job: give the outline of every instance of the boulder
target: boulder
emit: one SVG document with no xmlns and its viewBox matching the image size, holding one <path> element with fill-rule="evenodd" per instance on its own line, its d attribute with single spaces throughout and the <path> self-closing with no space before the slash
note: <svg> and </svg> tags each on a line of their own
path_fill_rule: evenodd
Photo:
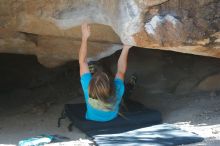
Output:
<svg viewBox="0 0 220 146">
<path fill-rule="evenodd" d="M 121 43 L 140 47 L 174 51 L 179 52 L 220 58 L 220 2 L 219 0 L 127 0 L 113 0 L 109 1 L 103 0 L 13 0 L 0 0 L 0 53 L 10 53 L 31 54 L 36 55 L 40 63 L 48 67 L 55 67 L 73 59 L 78 59 L 78 50 L 80 46 L 81 38 L 80 24 L 84 22 L 91 23 L 92 35 L 89 40 L 88 44 L 90 60 L 96 60 L 109 55 L 122 48 Z"/>
</svg>

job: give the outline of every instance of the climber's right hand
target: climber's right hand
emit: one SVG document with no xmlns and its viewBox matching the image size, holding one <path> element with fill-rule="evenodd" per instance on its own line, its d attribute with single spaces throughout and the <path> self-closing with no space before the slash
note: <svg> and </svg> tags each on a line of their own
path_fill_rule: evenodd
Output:
<svg viewBox="0 0 220 146">
<path fill-rule="evenodd" d="M 88 39 L 91 33 L 90 31 L 90 27 L 87 23 L 83 23 L 81 26 L 82 34 L 82 38 L 84 39 Z"/>
</svg>

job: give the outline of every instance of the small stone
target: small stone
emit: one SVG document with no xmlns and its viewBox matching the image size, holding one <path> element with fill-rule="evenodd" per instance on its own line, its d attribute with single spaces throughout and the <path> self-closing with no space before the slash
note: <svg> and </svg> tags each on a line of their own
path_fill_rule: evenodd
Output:
<svg viewBox="0 0 220 146">
<path fill-rule="evenodd" d="M 217 97 L 215 96 L 217 95 L 215 91 L 212 91 L 210 94 L 211 97 Z M 212 98 L 212 99 L 213 99 L 214 98 Z"/>
</svg>

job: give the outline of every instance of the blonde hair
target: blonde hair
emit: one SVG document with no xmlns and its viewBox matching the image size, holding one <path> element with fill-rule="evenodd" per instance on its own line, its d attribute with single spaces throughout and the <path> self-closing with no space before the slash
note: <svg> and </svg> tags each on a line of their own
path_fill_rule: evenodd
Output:
<svg viewBox="0 0 220 146">
<path fill-rule="evenodd" d="M 114 85 L 113 80 L 109 78 L 109 77 L 106 73 L 99 71 L 94 74 L 90 82 L 89 87 L 89 97 L 97 100 L 102 102 L 105 106 L 106 104 L 106 108 L 113 108 L 114 105 L 116 101 L 115 93 L 115 89 Z M 109 106 L 110 105 L 112 106 Z"/>
</svg>

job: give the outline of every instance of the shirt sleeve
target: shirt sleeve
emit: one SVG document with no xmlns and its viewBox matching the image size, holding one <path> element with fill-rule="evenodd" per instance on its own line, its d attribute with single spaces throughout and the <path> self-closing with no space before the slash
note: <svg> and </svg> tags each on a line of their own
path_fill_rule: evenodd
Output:
<svg viewBox="0 0 220 146">
<path fill-rule="evenodd" d="M 80 81 L 81 81 L 82 88 L 84 93 L 84 96 L 87 103 L 89 96 L 89 92 L 88 94 L 89 90 L 88 92 L 89 86 L 89 84 L 92 77 L 91 73 L 84 73 L 81 77 Z"/>
<path fill-rule="evenodd" d="M 121 101 L 122 97 L 124 93 L 125 87 L 124 88 L 124 83 L 121 79 L 117 78 L 114 79 L 115 85 L 115 90 L 116 88 L 115 94 L 116 92 L 117 103 L 119 104 Z"/>
</svg>

